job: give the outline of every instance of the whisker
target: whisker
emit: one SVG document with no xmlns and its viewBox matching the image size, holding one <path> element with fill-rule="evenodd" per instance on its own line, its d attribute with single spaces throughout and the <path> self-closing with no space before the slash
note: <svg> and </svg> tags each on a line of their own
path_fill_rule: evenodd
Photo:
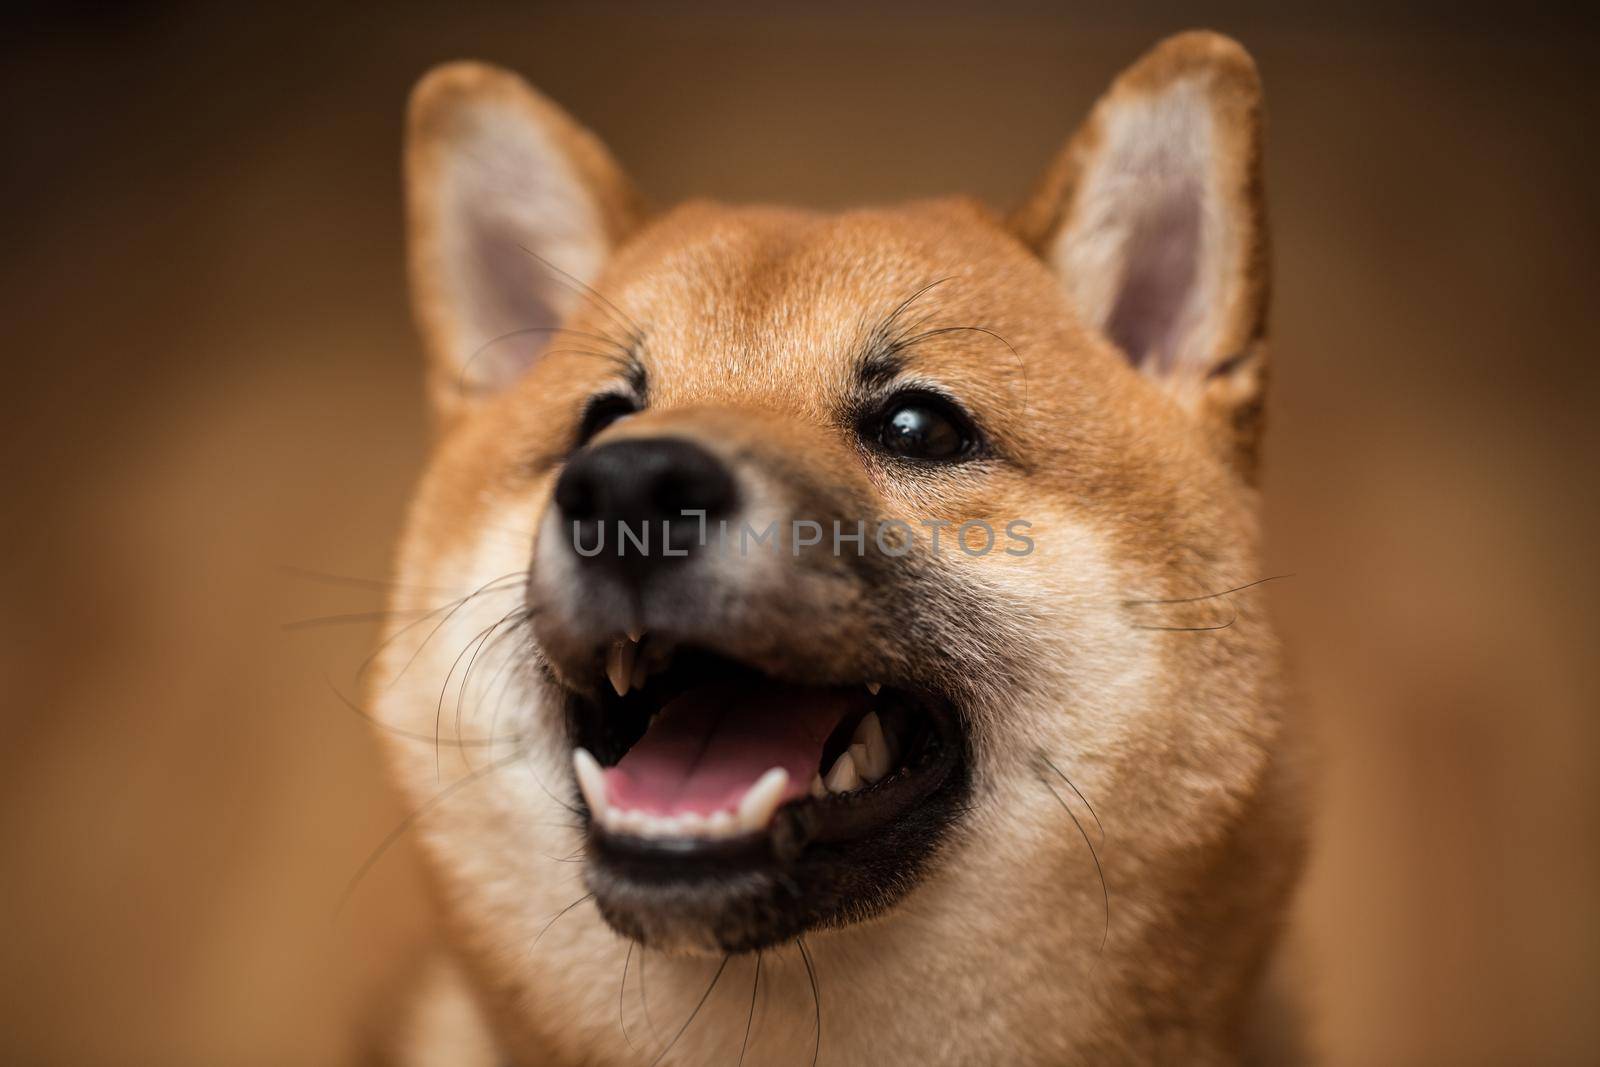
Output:
<svg viewBox="0 0 1600 1067">
<path fill-rule="evenodd" d="M 736 1067 L 742 1067 L 750 1038 L 761 976 L 762 954 L 758 949 L 756 956 L 752 989 L 746 1027 Z"/>
<path fill-rule="evenodd" d="M 1069 816 L 1088 847 L 1102 888 L 1104 912 L 1104 927 L 1098 955 L 1091 971 L 1098 963 L 1102 957 L 1109 934 L 1109 893 L 1100 859 L 1093 842 L 1071 808 L 1049 783 L 1048 779 L 1040 776 L 1039 780 L 1057 801 Z"/>
<path fill-rule="evenodd" d="M 694 1009 L 665 1048 L 661 1050 L 651 1062 L 649 1067 L 656 1067 L 687 1030 L 707 1001 L 731 958 L 731 953 L 724 956 L 705 992 L 702 996 Z"/>
<path fill-rule="evenodd" d="M 1160 599 L 1129 599 L 1122 601 L 1124 606 L 1194 603 L 1217 598 L 1245 590 L 1270 582 L 1295 577 L 1294 572 L 1270 576 L 1217 592 L 1195 597 Z"/>
<path fill-rule="evenodd" d="M 339 899 L 334 912 L 335 919 L 340 915 L 359 884 L 388 851 L 427 813 L 469 785 L 481 780 L 523 758 L 527 753 L 527 749 L 519 749 L 503 759 L 490 764 L 459 779 L 443 789 L 427 802 L 412 811 L 390 832 L 359 867 L 347 884 Z"/>
<path fill-rule="evenodd" d="M 518 247 L 552 273 L 564 280 L 577 292 L 614 316 L 614 321 L 621 324 L 636 341 L 642 338 L 644 332 L 637 322 L 623 312 L 618 306 L 589 284 L 558 267 L 550 261 L 519 242 Z"/>
<path fill-rule="evenodd" d="M 580 822 L 574 826 L 574 829 L 582 825 L 581 820 L 584 814 L 580 809 L 563 800 L 550 790 L 541 777 L 532 769 L 531 765 L 527 765 L 528 773 L 543 792 L 551 799 L 573 815 L 579 818 Z"/>
<path fill-rule="evenodd" d="M 504 743 L 514 743 L 524 739 L 521 734 L 504 737 L 462 738 L 441 741 L 439 738 L 393 726 L 382 721 L 375 715 L 351 700 L 324 674 L 324 681 L 340 702 L 349 710 L 365 721 L 396 736 L 425 743 L 442 744 L 448 747 L 467 748 L 488 747 Z"/>
<path fill-rule="evenodd" d="M 514 609 L 470 639 L 454 659 L 442 683 L 440 693 L 436 703 L 435 742 L 437 746 L 440 736 L 443 702 L 451 680 L 461 660 L 473 646 L 475 642 L 480 642 L 501 625 L 520 609 Z M 440 773 L 440 763 L 438 751 L 436 746 L 436 778 Z M 466 684 L 465 674 L 462 685 Z"/>
<path fill-rule="evenodd" d="M 423 609 L 400 611 L 378 610 L 342 613 L 291 620 L 281 624 L 281 629 L 288 632 L 338 625 L 379 622 L 393 618 L 422 615 Z"/>
<path fill-rule="evenodd" d="M 527 618 L 527 613 L 520 608 L 515 608 L 504 616 L 490 629 L 488 638 L 480 640 L 465 669 L 459 689 L 456 703 L 454 727 L 457 738 L 461 735 L 463 703 L 472 674 L 482 652 L 514 632 Z M 510 628 L 497 635 L 495 633 L 505 622 L 515 618 Z M 438 728 L 438 722 L 436 717 L 436 733 Z"/>
<path fill-rule="evenodd" d="M 947 276 L 924 285 L 902 301 L 882 322 L 876 332 L 886 337 L 888 329 L 898 324 L 900 316 L 921 297 L 933 289 L 950 281 L 954 280 L 954 276 Z"/>
<path fill-rule="evenodd" d="M 421 618 L 410 623 L 380 644 L 363 662 L 357 670 L 357 678 L 361 676 L 383 649 L 401 636 L 433 615 L 448 608 L 448 613 L 444 615 L 415 650 L 401 669 L 386 685 L 390 687 L 407 672 L 440 629 L 467 603 L 479 596 L 517 588 L 527 576 L 527 570 L 506 575 L 486 583 L 473 592 L 449 604 L 440 606 Z M 503 586 L 499 583 L 511 581 L 511 586 Z"/>
<path fill-rule="evenodd" d="M 489 731 L 492 737 L 497 729 L 498 719 L 507 694 L 511 688 L 511 679 L 506 677 L 508 670 L 522 662 L 515 657 L 507 656 L 490 680 L 486 692 L 496 692 L 489 723 Z"/>
<path fill-rule="evenodd" d="M 594 898 L 594 892 L 589 892 L 564 907 L 546 923 L 534 940 L 529 949 L 535 948 L 544 935 L 564 916 L 577 907 Z"/>
<path fill-rule="evenodd" d="M 1223 630 L 1233 627 L 1238 618 L 1236 614 L 1226 622 L 1218 625 L 1200 626 L 1161 626 L 1139 625 L 1134 627 L 1138 629 L 1157 631 L 1178 632 L 1203 632 Z"/>
<path fill-rule="evenodd" d="M 292 577 L 325 584 L 382 591 L 389 591 L 402 589 L 415 592 L 440 593 L 457 593 L 457 590 L 440 587 L 413 585 L 381 579 L 343 575 L 290 565 L 280 565 L 277 569 Z"/>
<path fill-rule="evenodd" d="M 627 1029 L 625 1018 L 625 990 L 629 967 L 636 943 L 630 939 L 628 945 L 618 996 L 618 1011 L 619 1027 L 630 1049 L 635 1048 Z"/>
<path fill-rule="evenodd" d="M 570 334 L 617 347 L 622 355 L 608 355 L 600 353 L 585 353 L 626 366 L 631 366 L 632 354 L 631 350 L 612 339 L 601 335 L 555 326 L 536 326 L 510 330 L 489 339 L 477 347 L 462 364 L 457 376 L 456 388 L 460 393 L 469 394 L 487 392 L 469 381 L 468 377 L 473 363 L 495 345 L 519 337 L 545 333 L 553 334 L 557 333 Z"/>
<path fill-rule="evenodd" d="M 811 1067 L 815 1067 L 820 1053 L 820 1042 L 822 1031 L 822 1019 L 819 987 L 812 959 L 803 937 L 797 937 L 796 941 L 804 962 L 814 999 L 814 1047 Z"/>
<path fill-rule="evenodd" d="M 1105 838 L 1104 828 L 1093 806 L 1078 788 L 1054 763 L 1050 758 L 1041 752 L 1039 754 L 1045 765 L 1065 782 L 1072 790 L 1090 813 L 1097 827 L 1098 834 L 1103 846 Z"/>
<path fill-rule="evenodd" d="M 962 325 L 933 328 L 919 332 L 913 336 L 896 339 L 891 348 L 891 353 L 898 353 L 927 339 L 948 334 L 968 332 L 981 334 L 998 341 L 1007 348 L 1016 361 L 1024 379 L 1023 412 L 1028 411 L 1031 382 L 1026 365 L 1016 347 L 1004 337 L 994 330 L 986 327 L 970 325 Z"/>
<path fill-rule="evenodd" d="M 639 990 L 639 998 L 643 1015 L 652 1038 L 660 1039 L 661 1035 L 659 1029 L 655 1026 L 649 1011 L 645 983 L 645 969 L 648 951 L 641 945 L 640 954 L 641 963 L 638 986 Z"/>
</svg>

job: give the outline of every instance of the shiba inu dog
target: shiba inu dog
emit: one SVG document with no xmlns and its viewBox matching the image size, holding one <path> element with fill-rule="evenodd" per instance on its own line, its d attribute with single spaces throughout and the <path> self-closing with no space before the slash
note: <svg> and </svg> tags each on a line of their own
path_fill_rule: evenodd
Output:
<svg viewBox="0 0 1600 1067">
<path fill-rule="evenodd" d="M 1164 41 L 1117 79 L 1020 209 L 1005 219 L 964 198 L 837 214 L 699 203 L 651 213 L 598 141 L 512 74 L 470 63 L 434 70 L 414 92 L 406 157 L 412 277 L 440 434 L 400 549 L 394 611 L 370 694 L 395 779 L 409 801 L 449 938 L 406 1033 L 407 1063 L 1226 1063 L 1238 1059 L 1247 1006 L 1300 862 L 1301 821 L 1274 636 L 1261 604 L 1257 484 L 1267 292 L 1259 79 L 1246 52 L 1225 37 L 1193 32 Z"/>
</svg>

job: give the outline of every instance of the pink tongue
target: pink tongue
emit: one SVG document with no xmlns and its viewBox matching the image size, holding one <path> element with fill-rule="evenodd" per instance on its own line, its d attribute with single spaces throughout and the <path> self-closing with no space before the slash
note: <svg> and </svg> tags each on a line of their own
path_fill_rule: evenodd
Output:
<svg viewBox="0 0 1600 1067">
<path fill-rule="evenodd" d="M 752 685 L 722 683 L 691 690 L 669 703 L 653 720 L 644 736 L 614 766 L 605 770 L 608 801 L 619 808 L 667 816 L 688 813 L 703 815 L 734 808 L 749 786 L 771 767 L 782 767 L 790 774 L 784 801 L 806 795 L 822 756 L 826 739 L 860 697 L 846 690 L 772 684 Z"/>
</svg>

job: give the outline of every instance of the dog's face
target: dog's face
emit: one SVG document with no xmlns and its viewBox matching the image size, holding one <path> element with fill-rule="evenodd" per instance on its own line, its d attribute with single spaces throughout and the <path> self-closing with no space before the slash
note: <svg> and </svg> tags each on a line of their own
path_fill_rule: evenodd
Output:
<svg viewBox="0 0 1600 1067">
<path fill-rule="evenodd" d="M 1256 580 L 1253 472 L 1261 382 L 1264 255 L 1256 85 L 1248 58 L 1220 38 L 1193 34 L 1164 44 L 1120 80 L 1023 209 L 1005 222 L 960 199 L 838 215 L 694 204 L 648 218 L 600 145 L 511 76 L 469 65 L 438 71 L 417 91 L 409 152 L 414 274 L 442 436 L 411 516 L 375 701 L 466 954 L 507 1026 L 580 1058 L 619 1051 L 615 978 L 639 945 L 704 987 L 692 959 L 812 948 L 804 968 L 846 973 L 862 1005 L 933 992 L 971 967 L 1003 976 L 1024 1013 L 1078 980 L 1098 954 L 1113 980 L 1140 981 L 1129 953 L 1170 922 L 1255 793 L 1274 724 L 1272 641 L 1252 601 L 1208 596 Z M 1066 1048 L 1048 1033 L 985 1039 L 977 1028 L 972 1049 Z M 913 1026 L 882 1018 L 858 1021 L 914 1049 Z M 1134 911 L 1112 927 L 1107 876 Z"/>
</svg>

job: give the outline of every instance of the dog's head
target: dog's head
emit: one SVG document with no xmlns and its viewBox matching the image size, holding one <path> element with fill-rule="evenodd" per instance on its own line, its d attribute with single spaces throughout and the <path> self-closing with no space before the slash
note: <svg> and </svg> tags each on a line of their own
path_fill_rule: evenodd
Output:
<svg viewBox="0 0 1600 1067">
<path fill-rule="evenodd" d="M 441 437 L 411 514 L 377 698 L 400 779 L 423 814 L 424 837 L 470 953 L 493 987 L 577 1008 L 583 968 L 617 968 L 623 943 L 675 955 L 749 953 L 839 936 L 875 937 L 903 962 L 991 947 L 1024 982 L 1038 971 L 1029 942 L 1086 961 L 1149 938 L 1170 898 L 1193 893 L 1256 791 L 1272 731 L 1272 641 L 1249 595 L 1211 596 L 1257 579 L 1254 481 L 1263 379 L 1265 278 L 1257 79 L 1248 57 L 1226 39 L 1196 33 L 1167 41 L 1118 80 L 1021 209 L 1006 220 L 960 198 L 834 215 L 698 203 L 650 214 L 599 142 L 510 74 L 459 64 L 430 74 L 413 98 L 407 159 L 414 285 Z M 1113 928 L 1103 876 L 1137 907 Z M 580 1027 L 580 1010 L 544 1029 Z"/>
</svg>

